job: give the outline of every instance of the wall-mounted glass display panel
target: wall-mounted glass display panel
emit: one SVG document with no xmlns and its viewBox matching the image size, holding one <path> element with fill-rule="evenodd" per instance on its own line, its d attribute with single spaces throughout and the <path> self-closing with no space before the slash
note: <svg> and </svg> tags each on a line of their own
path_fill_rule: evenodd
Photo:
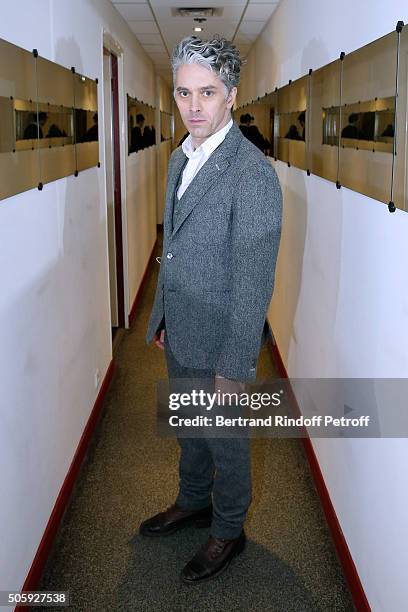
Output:
<svg viewBox="0 0 408 612">
<path fill-rule="evenodd" d="M 408 173 L 407 169 L 408 117 L 408 101 L 407 97 L 408 85 L 408 27 L 407 25 L 402 28 L 400 36 L 399 63 L 398 70 L 398 91 L 395 130 L 396 136 L 394 165 L 395 163 L 394 174 L 393 189 L 391 199 L 395 206 L 408 212 Z"/>
<path fill-rule="evenodd" d="M 74 76 L 72 71 L 39 56 L 37 63 L 38 95 L 39 141 L 41 172 L 41 180 L 44 184 L 74 173 L 76 169 L 74 137 Z"/>
<path fill-rule="evenodd" d="M 233 118 L 238 124 L 240 129 L 244 136 L 262 151 L 266 155 L 273 155 L 273 124 L 274 118 L 271 114 L 272 94 L 271 93 L 268 100 L 266 96 L 258 101 L 247 105 L 239 109 L 233 111 Z"/>
<path fill-rule="evenodd" d="M 391 197 L 394 123 L 396 86 L 397 46 L 398 36 L 396 31 L 344 57 L 342 79 L 342 95 L 340 119 L 340 142 L 338 179 L 340 184 L 381 201 L 388 203 Z"/>
<path fill-rule="evenodd" d="M 379 99 L 357 104 L 344 105 L 342 109 L 343 119 L 343 127 L 341 131 L 341 143 L 342 147 L 356 148 L 362 149 L 382 151 L 392 153 L 393 149 L 394 126 L 395 122 L 395 97 Z"/>
<path fill-rule="evenodd" d="M 35 61 L 33 54 L 5 41 L 0 40 L 0 200 L 32 188 L 37 187 L 40 181 L 39 153 L 37 144 L 39 125 L 36 100 L 37 90 L 36 86 Z"/>
<path fill-rule="evenodd" d="M 173 128 L 172 130 L 173 122 L 173 118 L 172 114 L 165 111 L 160 111 L 161 136 L 161 142 L 167 140 L 171 140 L 172 136 Z"/>
<path fill-rule="evenodd" d="M 99 161 L 98 120 L 97 84 L 95 80 L 90 79 L 80 74 L 74 73 L 74 100 L 75 104 L 74 123 L 75 143 L 76 165 L 76 170 L 80 171 L 97 165 Z"/>
<path fill-rule="evenodd" d="M 340 95 L 341 63 L 339 59 L 311 73 L 310 78 L 309 121 L 308 127 L 309 131 L 308 164 L 311 172 L 328 180 L 336 182 L 338 175 L 338 165 L 340 125 Z"/>
<path fill-rule="evenodd" d="M 275 147 L 276 157 L 281 160 L 302 169 L 307 169 L 307 153 L 306 144 L 308 140 L 308 116 L 309 76 L 307 75 L 284 87 L 277 91 L 274 134 L 275 136 Z"/>
<path fill-rule="evenodd" d="M 97 82 L 38 56 L 37 52 L 29 52 L 0 39 L 0 200 L 44 184 L 98 164 Z"/>
<path fill-rule="evenodd" d="M 128 120 L 128 154 L 134 153 L 156 144 L 155 113 L 154 107 L 148 105 L 128 95 L 127 98 Z"/>
</svg>

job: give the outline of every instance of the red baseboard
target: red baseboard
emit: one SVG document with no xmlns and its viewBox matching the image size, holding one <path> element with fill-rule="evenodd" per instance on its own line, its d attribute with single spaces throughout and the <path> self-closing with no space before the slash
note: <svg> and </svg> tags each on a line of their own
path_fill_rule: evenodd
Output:
<svg viewBox="0 0 408 612">
<path fill-rule="evenodd" d="M 337 552 L 343 571 L 346 580 L 352 596 L 354 604 L 359 612 L 371 612 L 371 608 L 368 601 L 362 585 L 355 565 L 343 533 L 322 474 L 313 446 L 309 437 L 304 437 L 302 440 L 314 481 Z M 278 348 L 276 344 L 272 341 L 268 344 L 271 347 L 272 357 L 280 378 L 289 378 Z M 296 400 L 295 396 L 292 390 L 291 397 L 291 401 L 295 402 L 293 409 L 295 413 L 302 414 Z"/>
<path fill-rule="evenodd" d="M 145 283 L 147 278 L 148 272 L 152 263 L 157 242 L 157 238 L 154 244 L 147 264 L 144 272 L 143 277 L 136 295 L 131 308 L 129 315 L 129 325 L 131 325 L 135 319 L 136 315 L 137 306 L 140 300 L 141 295 L 142 295 Z"/>
<path fill-rule="evenodd" d="M 104 398 L 112 380 L 114 371 L 114 363 L 112 359 L 110 363 L 86 426 L 83 432 L 69 470 L 66 476 L 56 501 L 30 570 L 23 586 L 22 591 L 33 591 L 37 589 L 44 567 L 49 555 L 62 518 L 69 502 L 74 484 L 93 434 L 94 429 L 98 421 L 102 407 Z M 22 612 L 27 612 L 28 608 L 23 606 L 17 606 L 14 610 Z"/>
</svg>

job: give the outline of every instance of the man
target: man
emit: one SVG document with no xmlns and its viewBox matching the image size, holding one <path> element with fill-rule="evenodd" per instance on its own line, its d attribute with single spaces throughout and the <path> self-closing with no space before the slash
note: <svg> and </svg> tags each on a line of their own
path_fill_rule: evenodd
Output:
<svg viewBox="0 0 408 612">
<path fill-rule="evenodd" d="M 155 299 L 147 333 L 147 341 L 165 349 L 169 379 L 214 379 L 221 391 L 241 381 L 255 379 L 257 360 L 265 330 L 266 314 L 273 290 L 275 267 L 281 231 L 282 195 L 275 171 L 260 151 L 244 137 L 230 114 L 236 97 L 241 62 L 238 49 L 221 37 L 206 42 L 192 36 L 183 40 L 175 47 L 172 58 L 175 99 L 189 136 L 173 153 L 169 162 L 165 210 L 163 251 Z M 158 536 L 170 534 L 187 525 L 211 526 L 211 534 L 207 542 L 183 569 L 181 576 L 186 583 L 198 583 L 218 575 L 245 546 L 243 525 L 251 499 L 250 451 L 248 438 L 207 438 L 180 438 L 179 492 L 175 504 L 140 524 L 140 534 L 147 536 Z"/>
<path fill-rule="evenodd" d="M 131 141 L 130 152 L 136 152 L 144 148 L 145 144 L 143 134 L 143 130 L 145 119 L 144 115 L 141 113 L 136 114 L 136 126 L 132 127 L 131 132 Z"/>
<path fill-rule="evenodd" d="M 302 131 L 299 139 L 305 141 L 305 111 L 302 111 L 298 116 L 298 120 L 300 124 Z"/>
<path fill-rule="evenodd" d="M 48 116 L 46 112 L 41 111 L 38 114 L 34 113 L 32 115 L 31 121 L 25 129 L 24 134 L 24 139 L 32 139 L 43 138 L 43 128 L 46 123 Z"/>
<path fill-rule="evenodd" d="M 248 131 L 249 133 L 249 128 L 251 121 L 251 116 L 249 113 L 245 113 L 240 116 L 240 122 L 239 127 L 244 136 L 247 137 Z"/>
<path fill-rule="evenodd" d="M 359 118 L 359 113 L 351 113 L 348 119 L 349 123 L 343 129 L 341 135 L 342 138 L 357 139 L 361 139 L 361 133 L 357 125 Z"/>
<path fill-rule="evenodd" d="M 248 113 L 240 116 L 240 123 L 239 127 L 244 136 L 249 140 L 256 146 L 265 154 L 265 150 L 269 148 L 269 143 L 263 136 L 256 125 L 253 125 L 254 117 Z"/>
</svg>

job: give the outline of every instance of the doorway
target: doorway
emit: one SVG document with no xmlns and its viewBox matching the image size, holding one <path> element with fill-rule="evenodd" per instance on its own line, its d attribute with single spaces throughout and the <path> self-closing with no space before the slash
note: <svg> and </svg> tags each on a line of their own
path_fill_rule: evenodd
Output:
<svg viewBox="0 0 408 612">
<path fill-rule="evenodd" d="M 124 271 L 123 260 L 122 206 L 121 177 L 120 150 L 118 65 L 118 57 L 108 49 L 104 47 L 103 52 L 104 92 L 105 167 L 106 175 L 107 205 L 108 241 L 109 261 L 110 294 L 112 339 L 120 327 L 125 327 Z"/>
</svg>

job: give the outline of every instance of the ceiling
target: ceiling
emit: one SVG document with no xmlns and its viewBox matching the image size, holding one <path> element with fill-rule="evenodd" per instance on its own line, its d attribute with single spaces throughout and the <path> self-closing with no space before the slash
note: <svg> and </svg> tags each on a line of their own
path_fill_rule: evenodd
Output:
<svg viewBox="0 0 408 612">
<path fill-rule="evenodd" d="M 214 34 L 219 34 L 232 41 L 239 49 L 243 58 L 247 55 L 252 45 L 281 0 L 177 0 L 118 1 L 112 0 L 113 5 L 127 22 L 143 47 L 154 63 L 157 72 L 172 86 L 172 76 L 170 66 L 170 56 L 173 48 L 182 38 L 194 34 L 204 39 L 210 38 Z M 206 21 L 202 23 L 194 22 L 194 15 L 182 16 L 176 14 L 177 9 L 196 9 L 213 8 L 213 16 L 205 16 Z M 195 26 L 204 28 L 202 32 L 193 32 Z"/>
</svg>

